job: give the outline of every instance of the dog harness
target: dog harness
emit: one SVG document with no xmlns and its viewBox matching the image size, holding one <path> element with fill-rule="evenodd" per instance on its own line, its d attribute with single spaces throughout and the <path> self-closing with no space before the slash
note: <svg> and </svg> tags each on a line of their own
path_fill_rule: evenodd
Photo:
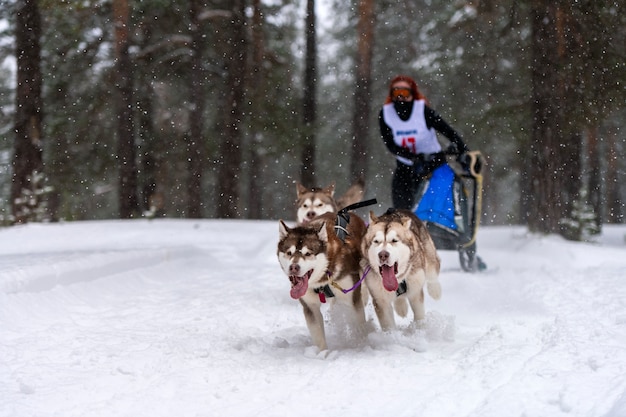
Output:
<svg viewBox="0 0 626 417">
<path fill-rule="evenodd" d="M 396 291 L 396 295 L 399 296 L 407 292 L 407 285 L 406 280 L 404 280 L 399 283 L 398 288 Z"/>
<path fill-rule="evenodd" d="M 314 291 L 319 297 L 321 303 L 326 303 L 326 297 L 327 297 L 331 298 L 335 296 L 330 287 L 330 285 L 326 284 L 325 286 L 317 288 Z"/>
<path fill-rule="evenodd" d="M 349 222 L 349 218 L 348 211 L 375 204 L 377 204 L 377 199 L 369 199 L 369 200 L 358 202 L 345 207 L 338 212 L 335 227 L 335 232 L 338 238 L 344 243 L 346 238 L 348 235 L 347 226 Z M 326 297 L 331 298 L 335 296 L 330 286 L 331 285 L 346 294 L 354 290 L 361 284 L 371 268 L 368 265 L 363 274 L 363 275 L 355 285 L 349 289 L 345 290 L 339 284 L 332 280 L 330 280 L 331 272 L 327 271 L 330 283 L 318 288 L 314 289 L 314 291 L 319 297 L 321 303 L 326 303 Z"/>
<path fill-rule="evenodd" d="M 319 297 L 321 303 L 326 303 L 326 297 L 331 298 L 335 296 L 330 287 L 331 285 L 345 294 L 355 290 L 359 286 L 360 286 L 367 275 L 372 268 L 368 265 L 364 271 L 362 276 L 352 287 L 348 289 L 344 289 L 336 282 L 330 279 L 331 274 L 330 271 L 327 271 L 327 275 L 329 276 L 330 286 L 328 283 L 324 286 L 314 289 L 314 291 Z M 405 286 L 406 289 L 406 283 Z"/>
<path fill-rule="evenodd" d="M 335 232 L 337 236 L 341 241 L 345 243 L 345 240 L 348 234 L 347 227 L 349 220 L 349 216 L 348 211 L 372 205 L 377 204 L 377 200 L 375 198 L 369 200 L 358 202 L 345 207 L 338 212 L 335 227 Z"/>
</svg>

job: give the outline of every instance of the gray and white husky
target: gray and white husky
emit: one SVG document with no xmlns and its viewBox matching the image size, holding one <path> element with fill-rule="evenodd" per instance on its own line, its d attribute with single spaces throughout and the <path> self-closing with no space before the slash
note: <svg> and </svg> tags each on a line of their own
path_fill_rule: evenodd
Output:
<svg viewBox="0 0 626 417">
<path fill-rule="evenodd" d="M 308 188 L 299 183 L 296 183 L 297 200 L 296 201 L 296 210 L 297 223 L 300 225 L 305 224 L 317 216 L 326 213 L 336 213 L 343 208 L 360 201 L 364 194 L 364 182 L 363 178 L 359 178 L 342 196 L 337 199 L 334 198 L 335 188 L 334 182 L 325 188 L 315 187 Z"/>
<path fill-rule="evenodd" d="M 404 317 L 408 312 L 406 300 L 414 313 L 414 320 L 420 320 L 425 317 L 424 298 L 424 286 L 426 286 L 431 297 L 436 300 L 440 298 L 442 290 L 438 277 L 440 270 L 440 260 L 433 242 L 424 224 L 411 211 L 391 209 L 379 217 L 370 211 L 369 225 L 361 247 L 364 260 L 372 269 L 364 279 L 373 301 L 375 311 L 382 329 L 389 330 L 395 327 L 394 311 Z"/>
<path fill-rule="evenodd" d="M 334 231 L 337 214 L 326 213 L 303 225 L 290 228 L 281 220 L 279 224 L 279 240 L 277 248 L 277 256 L 282 269 L 290 282 L 290 296 L 301 303 L 307 326 L 314 343 L 320 351 L 328 350 L 321 307 L 323 303 L 340 303 L 348 307 L 348 321 L 355 326 L 360 327 L 365 325 L 365 315 L 361 289 L 358 284 L 360 277 L 360 244 L 365 231 L 365 224 L 358 216 L 351 214 L 347 229 L 348 233 L 344 240 L 339 239 Z"/>
</svg>

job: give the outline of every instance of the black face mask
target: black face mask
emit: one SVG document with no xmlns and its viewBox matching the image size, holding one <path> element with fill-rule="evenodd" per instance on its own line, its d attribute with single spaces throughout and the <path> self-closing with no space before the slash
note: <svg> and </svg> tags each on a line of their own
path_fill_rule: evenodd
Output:
<svg viewBox="0 0 626 417">
<path fill-rule="evenodd" d="M 413 103 L 413 101 L 407 101 L 409 102 L 401 101 L 395 101 L 394 103 L 394 107 L 397 113 L 401 119 L 405 121 L 409 118 L 412 111 Z"/>
</svg>

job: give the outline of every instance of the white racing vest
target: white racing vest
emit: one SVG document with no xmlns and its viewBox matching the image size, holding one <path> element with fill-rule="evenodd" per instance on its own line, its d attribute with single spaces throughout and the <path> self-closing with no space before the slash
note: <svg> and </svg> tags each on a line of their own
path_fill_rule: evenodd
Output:
<svg viewBox="0 0 626 417">
<path fill-rule="evenodd" d="M 427 127 L 424 112 L 425 100 L 415 100 L 411 114 L 408 120 L 404 121 L 398 116 L 393 103 L 383 105 L 383 117 L 385 122 L 391 129 L 393 133 L 394 141 L 397 145 L 408 149 L 412 152 L 416 154 L 422 153 L 429 154 L 440 152 L 442 148 L 437 139 L 435 130 Z M 412 161 L 406 158 L 399 156 L 395 156 L 398 160 L 407 165 L 413 165 Z"/>
</svg>

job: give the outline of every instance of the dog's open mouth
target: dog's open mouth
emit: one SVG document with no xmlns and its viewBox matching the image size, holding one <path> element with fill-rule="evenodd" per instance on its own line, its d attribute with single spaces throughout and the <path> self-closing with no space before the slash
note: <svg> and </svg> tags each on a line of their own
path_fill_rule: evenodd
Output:
<svg viewBox="0 0 626 417">
<path fill-rule="evenodd" d="M 384 288 L 389 291 L 396 291 L 398 288 L 398 282 L 396 276 L 398 269 L 398 264 L 397 262 L 392 265 L 381 265 L 379 269 L 381 277 L 382 277 L 383 283 Z"/>
<path fill-rule="evenodd" d="M 308 272 L 301 276 L 296 276 L 292 275 L 288 277 L 291 283 L 291 287 L 290 294 L 293 299 L 298 299 L 305 295 L 308 288 L 308 282 L 313 270 L 309 270 Z"/>
</svg>

